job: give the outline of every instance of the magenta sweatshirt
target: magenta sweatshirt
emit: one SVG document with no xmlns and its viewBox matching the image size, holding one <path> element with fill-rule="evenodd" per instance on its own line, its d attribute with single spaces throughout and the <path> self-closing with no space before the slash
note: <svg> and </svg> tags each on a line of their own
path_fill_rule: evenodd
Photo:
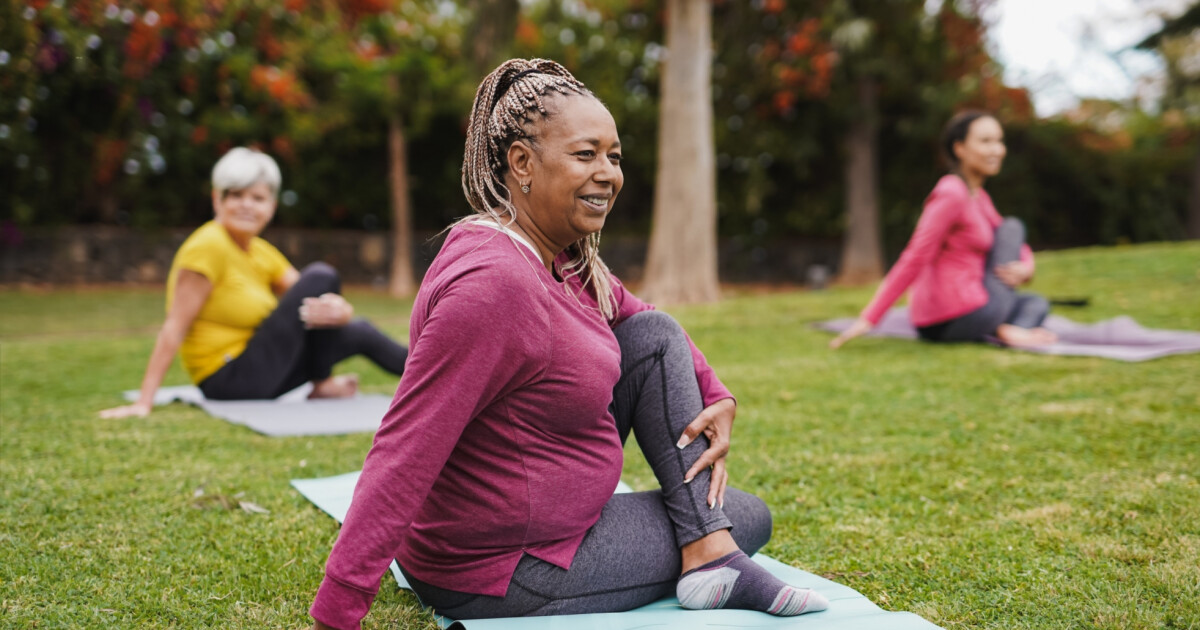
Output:
<svg viewBox="0 0 1200 630">
<path fill-rule="evenodd" d="M 587 530 L 594 524 L 619 481 L 624 453 L 609 406 L 620 371 L 620 351 L 611 328 L 636 312 L 651 309 L 614 280 L 614 292 L 619 306 L 615 322 L 604 321 L 590 292 L 581 294 L 578 278 L 559 283 L 529 248 L 490 226 L 463 224 L 453 227 L 423 281 L 411 315 L 409 358 L 397 391 L 368 452 L 348 513 L 326 565 L 325 577 L 309 613 L 333 628 L 359 628 L 392 558 L 418 579 L 443 588 L 495 596 L 504 595 L 519 559 L 527 553 L 566 570 Z M 693 344 L 692 351 L 705 406 L 731 396 Z"/>
<path fill-rule="evenodd" d="M 988 298 L 983 282 L 986 258 L 993 244 L 995 229 L 1002 221 L 986 191 L 979 189 L 973 196 L 963 178 L 947 174 L 941 178 L 927 199 L 921 216 L 908 244 L 861 315 L 873 324 L 877 323 L 896 300 L 911 286 L 909 305 L 910 318 L 916 327 L 929 326 L 965 315 L 985 305 Z M 1028 246 L 1022 246 L 1021 260 L 1033 265 L 1033 255 Z"/>
</svg>

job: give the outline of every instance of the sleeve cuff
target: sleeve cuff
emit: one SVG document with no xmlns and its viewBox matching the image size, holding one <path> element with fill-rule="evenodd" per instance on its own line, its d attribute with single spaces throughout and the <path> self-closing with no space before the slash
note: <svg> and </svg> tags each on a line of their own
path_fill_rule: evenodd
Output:
<svg viewBox="0 0 1200 630">
<path fill-rule="evenodd" d="M 344 585 L 326 575 L 309 612 L 313 618 L 330 627 L 339 630 L 361 630 L 361 618 L 364 618 L 374 598 L 373 594 L 365 593 L 355 588 Z"/>
<path fill-rule="evenodd" d="M 864 319 L 871 323 L 872 326 L 876 326 L 882 318 L 882 315 L 886 312 L 886 308 L 882 310 L 877 308 L 873 304 L 860 313 L 860 318 Z"/>
</svg>

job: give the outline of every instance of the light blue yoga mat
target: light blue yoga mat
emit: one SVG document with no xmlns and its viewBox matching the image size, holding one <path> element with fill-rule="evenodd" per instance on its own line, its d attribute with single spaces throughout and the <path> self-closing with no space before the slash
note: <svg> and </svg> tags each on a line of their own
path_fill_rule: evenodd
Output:
<svg viewBox="0 0 1200 630">
<path fill-rule="evenodd" d="M 858 592 L 848 587 L 779 562 L 762 554 L 756 554 L 753 559 L 783 581 L 798 587 L 814 589 L 831 601 L 829 610 L 792 617 L 774 617 L 765 613 L 739 610 L 690 611 L 681 607 L 675 598 L 668 598 L 631 611 L 619 613 L 510 618 L 459 621 L 435 616 L 441 626 L 453 630 L 711 630 L 751 629 L 868 630 L 931 630 L 939 627 L 912 613 L 884 611 Z M 291 484 L 304 496 L 341 524 L 349 508 L 354 486 L 360 473 L 354 472 L 332 477 L 292 480 Z M 409 587 L 394 561 L 390 568 L 401 589 Z M 632 490 L 622 482 L 616 492 L 627 492 Z"/>
<path fill-rule="evenodd" d="M 378 394 L 360 394 L 349 398 L 309 400 L 307 397 L 312 385 L 306 384 L 272 400 L 227 401 L 206 399 L 199 389 L 193 386 L 176 386 L 159 388 L 153 404 L 162 405 L 176 401 L 198 406 L 212 416 L 247 427 L 261 434 L 277 437 L 320 435 L 336 435 L 354 433 L 372 433 L 377 430 L 391 402 L 391 397 Z M 133 401 L 140 395 L 136 389 L 122 393 L 126 400 Z"/>
</svg>

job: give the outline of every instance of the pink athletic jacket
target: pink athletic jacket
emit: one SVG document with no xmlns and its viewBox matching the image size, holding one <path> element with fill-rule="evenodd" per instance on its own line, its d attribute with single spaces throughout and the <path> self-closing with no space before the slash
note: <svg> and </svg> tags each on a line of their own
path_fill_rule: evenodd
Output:
<svg viewBox="0 0 1200 630">
<path fill-rule="evenodd" d="M 534 253 L 502 232 L 482 225 L 462 224 L 453 228 L 423 281 L 411 314 L 410 353 L 398 390 L 369 451 L 345 522 L 326 565 L 326 575 L 309 613 L 333 628 L 357 628 L 372 602 L 389 563 L 395 558 L 418 579 L 447 589 L 502 597 L 521 556 L 527 554 L 568 569 L 578 546 L 618 484 L 624 452 L 609 407 L 620 372 L 620 350 L 611 328 L 636 312 L 651 309 L 614 280 L 618 309 L 615 323 L 603 320 L 594 299 L 575 278 L 560 284 Z M 705 406 L 731 396 L 693 344 L 692 352 Z"/>
<path fill-rule="evenodd" d="M 995 229 L 1002 221 L 987 192 L 980 188 L 973 196 L 964 180 L 955 175 L 947 175 L 941 178 L 929 196 L 911 239 L 861 315 L 873 324 L 877 324 L 887 310 L 911 286 L 909 305 L 910 318 L 916 327 L 929 326 L 962 316 L 985 305 L 988 297 L 983 282 L 987 254 L 993 245 Z M 1033 264 L 1032 250 L 1023 245 L 1020 260 Z"/>
</svg>

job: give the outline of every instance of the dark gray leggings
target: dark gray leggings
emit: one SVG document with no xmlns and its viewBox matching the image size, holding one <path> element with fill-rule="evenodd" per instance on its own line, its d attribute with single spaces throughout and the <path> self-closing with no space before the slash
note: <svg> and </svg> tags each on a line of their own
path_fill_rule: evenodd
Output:
<svg viewBox="0 0 1200 630">
<path fill-rule="evenodd" d="M 1035 328 L 1041 325 L 1049 312 L 1049 302 L 1039 295 L 1028 293 L 1017 293 L 1015 289 L 1004 284 L 995 273 L 994 268 L 999 265 L 1020 260 L 1020 251 L 1025 242 L 1025 227 L 1018 218 L 1005 218 L 995 231 L 994 243 L 985 262 L 984 285 L 988 295 L 988 302 L 978 309 L 960 317 L 933 325 L 919 328 L 918 333 L 924 340 L 945 342 L 984 341 L 987 336 L 994 335 L 999 326 L 1006 323 L 1025 328 Z"/>
<path fill-rule="evenodd" d="M 681 571 L 680 547 L 711 533 L 728 527 L 741 550 L 752 555 L 769 540 L 772 526 L 770 511 L 758 497 L 728 488 L 724 507 L 709 508 L 706 502 L 711 474 L 706 470 L 684 485 L 683 476 L 709 445 L 703 436 L 682 450 L 674 446 L 684 429 L 700 412 L 703 406 L 688 342 L 680 326 L 668 315 L 654 310 L 632 315 L 614 330 L 622 351 L 622 375 L 615 388 L 612 410 L 623 442 L 632 430 L 660 485 L 660 490 L 614 495 L 605 506 L 597 523 L 588 531 L 568 571 L 525 554 L 519 562 L 505 597 L 497 597 L 464 593 L 434 586 L 404 574 L 423 603 L 443 615 L 455 619 L 578 614 L 625 611 L 673 594 Z"/>
<path fill-rule="evenodd" d="M 397 343 L 363 319 L 355 319 L 344 327 L 325 329 L 306 329 L 299 317 L 299 308 L 305 297 L 318 297 L 326 293 L 340 293 L 340 279 L 335 269 L 328 264 L 317 262 L 305 267 L 296 283 L 281 297 L 276 308 L 259 326 L 241 354 L 200 383 L 199 387 L 207 398 L 218 400 L 242 400 L 275 398 L 307 382 L 328 379 L 335 364 L 351 356 L 362 354 L 387 371 L 398 376 L 402 373 L 407 357 L 407 348 Z"/>
</svg>

